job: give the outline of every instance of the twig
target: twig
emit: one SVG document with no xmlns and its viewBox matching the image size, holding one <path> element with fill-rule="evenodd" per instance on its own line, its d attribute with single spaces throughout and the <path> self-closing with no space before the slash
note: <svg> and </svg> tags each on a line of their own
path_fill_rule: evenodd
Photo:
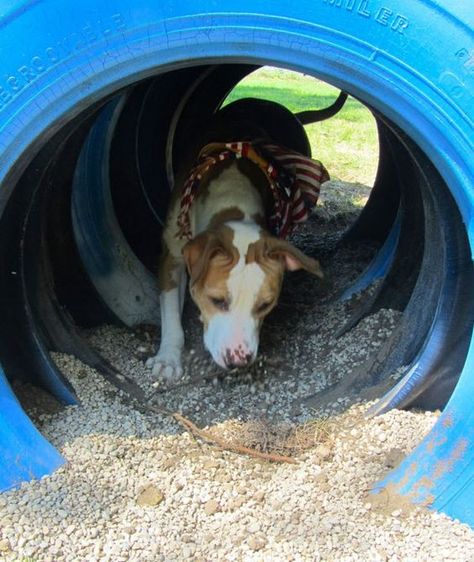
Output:
<svg viewBox="0 0 474 562">
<path fill-rule="evenodd" d="M 228 451 L 274 462 L 279 462 L 293 464 L 297 464 L 296 460 L 290 457 L 271 453 L 264 453 L 251 448 L 246 447 L 242 445 L 234 444 L 230 443 L 225 440 L 199 428 L 193 423 L 193 422 L 176 412 L 172 414 L 173 418 L 192 434 L 199 437 L 205 441 L 216 445 L 222 449 Z"/>
</svg>

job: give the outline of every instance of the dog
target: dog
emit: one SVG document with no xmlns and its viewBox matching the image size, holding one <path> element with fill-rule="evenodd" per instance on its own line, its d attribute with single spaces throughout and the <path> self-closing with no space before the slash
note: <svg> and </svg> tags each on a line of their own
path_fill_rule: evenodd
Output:
<svg viewBox="0 0 474 562">
<path fill-rule="evenodd" d="M 264 319 L 277 304 L 285 272 L 303 269 L 320 278 L 324 278 L 319 262 L 300 251 L 285 239 L 295 223 L 306 218 L 308 201 L 296 213 L 305 217 L 295 216 L 294 198 L 296 176 L 291 172 L 293 164 L 283 166 L 283 160 L 303 158 L 300 153 L 283 148 L 269 137 L 268 129 L 276 127 L 273 119 L 267 119 L 268 126 L 246 120 L 239 104 L 236 110 L 220 111 L 208 126 L 206 134 L 195 141 L 188 153 L 186 165 L 181 164 L 162 235 L 162 250 L 158 271 L 161 317 L 161 341 L 157 354 L 146 362 L 155 376 L 167 379 L 178 379 L 183 373 L 181 358 L 184 342 L 184 334 L 181 321 L 187 278 L 191 296 L 199 310 L 204 330 L 204 344 L 215 362 L 225 370 L 249 366 L 257 356 L 260 330 Z M 317 161 L 309 173 L 317 190 L 309 195 L 310 205 L 315 204 L 320 183 L 330 178 L 322 164 Z M 277 189 L 283 189 L 282 201 L 275 200 Z M 285 212 L 287 221 L 281 221 Z"/>
</svg>

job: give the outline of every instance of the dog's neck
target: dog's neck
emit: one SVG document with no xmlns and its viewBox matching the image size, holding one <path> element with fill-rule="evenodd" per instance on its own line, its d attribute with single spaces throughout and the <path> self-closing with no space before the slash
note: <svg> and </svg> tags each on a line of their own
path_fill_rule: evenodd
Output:
<svg viewBox="0 0 474 562">
<path fill-rule="evenodd" d="M 220 173 L 209 182 L 204 191 L 196 198 L 191 211 L 191 219 L 193 230 L 197 235 L 207 229 L 229 221 L 236 222 L 243 222 L 257 231 L 265 226 L 265 204 L 259 187 L 252 177 L 242 171 L 238 163 L 233 162 L 230 166 L 223 168 Z"/>
</svg>

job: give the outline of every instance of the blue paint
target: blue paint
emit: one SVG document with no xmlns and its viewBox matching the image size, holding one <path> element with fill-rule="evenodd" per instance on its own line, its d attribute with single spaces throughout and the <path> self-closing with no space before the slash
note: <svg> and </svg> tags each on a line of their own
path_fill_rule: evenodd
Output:
<svg viewBox="0 0 474 562">
<path fill-rule="evenodd" d="M 340 297 L 341 302 L 347 301 L 353 296 L 368 288 L 371 284 L 385 277 L 389 270 L 395 256 L 400 234 L 401 220 L 399 213 L 384 243 L 375 256 L 367 268 L 353 284 L 345 290 Z"/>
<path fill-rule="evenodd" d="M 474 345 L 471 345 L 465 368 L 454 392 L 448 404 L 434 428 L 415 450 L 400 465 L 375 487 L 375 492 L 389 484 L 394 485 L 396 490 L 416 503 L 426 504 L 474 527 L 474 411 L 472 407 L 472 399 L 474 391 Z"/>
<path fill-rule="evenodd" d="M 50 473 L 65 464 L 65 460 L 57 451 L 39 432 L 32 423 L 16 398 L 0 366 L 0 490 L 6 490 L 20 485 L 23 481 L 40 478 Z"/>
</svg>

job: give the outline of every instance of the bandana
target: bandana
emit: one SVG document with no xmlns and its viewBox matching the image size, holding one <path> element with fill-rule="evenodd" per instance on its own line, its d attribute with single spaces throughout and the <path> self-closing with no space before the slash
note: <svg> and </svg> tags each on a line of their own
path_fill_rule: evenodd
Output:
<svg viewBox="0 0 474 562">
<path fill-rule="evenodd" d="M 180 211 L 177 222 L 179 229 L 177 237 L 183 239 L 192 239 L 189 214 L 191 206 L 198 193 L 202 178 L 211 168 L 220 162 L 245 158 L 257 165 L 266 176 L 274 201 L 272 213 L 268 220 L 273 234 L 281 238 L 286 238 L 298 223 L 305 222 L 316 205 L 322 183 L 329 180 L 329 175 L 322 163 L 286 148 L 272 144 L 245 142 L 235 142 L 233 143 L 211 143 L 204 147 L 200 154 L 197 162 L 183 186 Z"/>
</svg>

